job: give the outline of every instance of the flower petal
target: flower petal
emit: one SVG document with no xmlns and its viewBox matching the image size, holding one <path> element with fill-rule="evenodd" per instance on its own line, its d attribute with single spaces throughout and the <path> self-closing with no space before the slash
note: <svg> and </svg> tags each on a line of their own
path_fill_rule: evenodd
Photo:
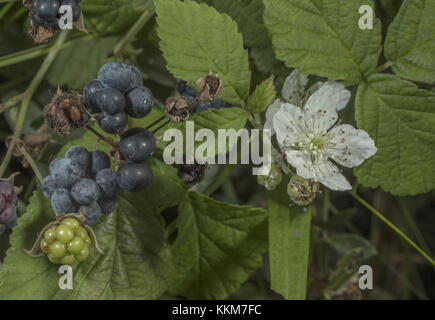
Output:
<svg viewBox="0 0 435 320">
<path fill-rule="evenodd" d="M 279 111 L 275 115 L 273 119 L 273 126 L 277 136 L 277 140 L 281 147 L 289 147 L 293 144 L 299 142 L 304 133 L 304 120 L 303 113 L 302 109 L 291 104 L 285 103 L 281 105 Z"/>
<path fill-rule="evenodd" d="M 345 108 L 347 105 L 351 97 L 351 93 L 350 91 L 346 89 L 344 85 L 340 83 L 332 81 L 328 81 L 323 85 L 327 85 L 331 87 L 334 91 L 333 95 L 339 96 L 338 97 L 338 103 L 336 106 L 336 110 L 339 111 Z"/>
<path fill-rule="evenodd" d="M 356 129 L 350 125 L 339 125 L 331 130 L 330 134 L 336 135 L 331 140 L 331 144 L 327 150 L 327 156 L 343 166 L 351 168 L 360 165 L 363 161 L 372 156 L 377 152 L 377 149 L 374 142 L 364 130 Z"/>
<path fill-rule="evenodd" d="M 271 135 L 274 135 L 275 133 L 273 126 L 273 119 L 275 115 L 279 110 L 282 107 L 280 106 L 284 103 L 279 99 L 276 99 L 268 108 L 265 115 L 266 117 L 266 121 L 264 125 L 264 129 L 270 129 L 271 131 Z"/>
<path fill-rule="evenodd" d="M 298 69 L 294 69 L 290 75 L 286 79 L 283 86 L 282 92 L 282 96 L 285 101 L 294 105 L 302 107 L 303 105 L 303 101 L 305 88 L 308 82 L 308 75 L 301 73 Z"/>
<path fill-rule="evenodd" d="M 339 103 L 340 99 L 339 95 L 335 93 L 335 88 L 325 84 L 323 86 L 311 95 L 304 107 L 305 115 L 305 119 L 307 126 L 311 129 L 313 133 L 322 133 L 326 131 L 332 127 L 338 120 L 338 116 L 336 111 L 336 107 Z"/>
<path fill-rule="evenodd" d="M 345 177 L 341 173 L 340 171 L 333 163 L 326 159 L 322 160 L 318 158 L 314 159 L 302 151 L 290 150 L 285 152 L 288 163 L 292 165 L 296 169 L 296 173 L 303 178 L 308 179 L 312 179 L 323 184 L 327 187 L 333 190 L 340 191 L 351 190 L 351 186 Z"/>
<path fill-rule="evenodd" d="M 344 176 L 340 171 L 333 163 L 328 160 L 318 161 L 318 162 L 314 167 L 316 178 L 315 180 L 321 183 L 332 190 L 338 191 L 342 191 L 351 190 L 352 188 L 350 184 Z"/>
<path fill-rule="evenodd" d="M 303 178 L 307 179 L 311 179 L 315 180 L 315 174 L 310 158 L 307 154 L 302 151 L 293 150 L 289 150 L 285 152 L 287 160 L 288 163 L 296 169 L 297 173 L 297 175 Z"/>
</svg>

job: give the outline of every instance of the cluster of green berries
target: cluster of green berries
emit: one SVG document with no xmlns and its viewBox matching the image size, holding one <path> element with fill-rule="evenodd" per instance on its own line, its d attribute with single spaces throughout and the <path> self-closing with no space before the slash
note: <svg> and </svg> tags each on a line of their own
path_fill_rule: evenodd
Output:
<svg viewBox="0 0 435 320">
<path fill-rule="evenodd" d="M 44 233 L 40 243 L 40 248 L 47 256 L 50 262 L 56 264 L 69 265 L 71 266 L 78 262 L 81 262 L 86 260 L 90 252 L 91 240 L 87 231 L 80 223 L 78 219 L 72 218 L 66 218 L 57 225 L 55 225 L 47 229 Z"/>
</svg>

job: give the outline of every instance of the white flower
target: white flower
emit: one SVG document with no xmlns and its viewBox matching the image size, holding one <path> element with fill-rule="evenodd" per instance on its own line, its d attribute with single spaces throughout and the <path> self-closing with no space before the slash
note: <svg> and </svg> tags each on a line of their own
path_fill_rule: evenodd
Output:
<svg viewBox="0 0 435 320">
<path fill-rule="evenodd" d="M 279 145 L 286 155 L 287 161 L 297 170 L 297 174 L 306 179 L 312 179 L 321 183 L 333 190 L 350 190 L 351 186 L 334 163 L 335 162 L 343 166 L 351 168 L 359 165 L 366 159 L 375 154 L 377 150 L 373 141 L 365 131 L 353 128 L 351 125 L 339 124 L 338 119 L 337 109 L 345 107 L 351 97 L 342 86 L 335 83 L 325 82 L 308 99 L 302 108 L 289 103 L 282 103 L 273 116 L 273 125 Z"/>
<path fill-rule="evenodd" d="M 284 101 L 279 99 L 275 100 L 273 104 L 269 106 L 266 112 L 266 122 L 264 128 L 266 129 L 270 129 L 273 135 L 275 132 L 273 126 L 273 118 L 280 108 L 282 104 L 286 102 L 296 106 L 303 107 L 307 101 L 307 99 L 317 91 L 329 86 L 328 93 L 331 96 L 327 99 L 339 99 L 335 107 L 337 111 L 339 111 L 345 108 L 350 99 L 351 95 L 349 91 L 345 89 L 344 85 L 333 81 L 321 82 L 316 83 L 308 89 L 306 87 L 308 83 L 308 75 L 301 73 L 298 69 L 294 69 L 290 75 L 286 79 L 282 91 L 282 97 Z"/>
</svg>

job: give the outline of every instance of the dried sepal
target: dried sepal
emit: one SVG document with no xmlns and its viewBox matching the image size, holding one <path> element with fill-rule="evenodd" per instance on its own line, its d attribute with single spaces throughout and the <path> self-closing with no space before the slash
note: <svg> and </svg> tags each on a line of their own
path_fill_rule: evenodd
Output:
<svg viewBox="0 0 435 320">
<path fill-rule="evenodd" d="M 178 177 L 186 184 L 190 186 L 194 185 L 202 181 L 203 178 L 205 173 L 206 165 L 203 165 L 196 163 L 192 164 L 183 164 L 178 166 Z"/>
<path fill-rule="evenodd" d="M 82 96 L 75 92 L 64 92 L 59 87 L 57 93 L 50 104 L 47 105 L 44 109 L 44 117 L 48 126 L 60 135 L 65 136 L 69 134 L 74 129 L 76 129 L 86 125 L 90 118 L 84 106 L 84 100 Z"/>
<path fill-rule="evenodd" d="M 174 98 L 176 97 L 170 97 L 166 102 L 165 113 L 167 117 L 171 120 L 171 122 L 177 123 L 186 121 L 189 117 L 190 113 L 189 112 L 190 105 L 188 100 L 186 98 L 182 97 Z"/>
<path fill-rule="evenodd" d="M 55 30 L 40 26 L 36 26 L 32 24 L 31 23 L 28 30 L 28 34 L 31 36 L 35 43 L 45 43 L 49 41 L 53 37 L 56 32 Z"/>
<path fill-rule="evenodd" d="M 219 75 L 215 75 L 212 73 L 210 73 L 197 80 L 196 85 L 196 91 L 198 92 L 198 96 L 200 101 L 210 101 L 217 97 L 222 93 L 223 89 L 223 83 Z"/>
</svg>

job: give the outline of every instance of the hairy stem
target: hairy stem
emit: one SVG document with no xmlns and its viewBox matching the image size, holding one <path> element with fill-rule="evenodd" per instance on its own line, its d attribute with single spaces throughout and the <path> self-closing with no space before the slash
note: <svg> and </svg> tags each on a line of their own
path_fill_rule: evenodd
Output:
<svg viewBox="0 0 435 320">
<path fill-rule="evenodd" d="M 1 104 L 0 105 L 0 114 L 7 110 L 8 109 L 13 107 L 17 105 L 23 100 L 25 96 L 24 94 L 22 94 L 12 97 L 5 102 Z"/>
<path fill-rule="evenodd" d="M 29 106 L 32 98 L 36 91 L 46 74 L 49 68 L 55 59 L 62 45 L 65 41 L 69 32 L 65 31 L 59 35 L 46 58 L 35 76 L 29 86 L 24 93 L 24 98 L 22 101 L 19 112 L 14 132 L 11 143 L 0 167 L 0 177 L 3 176 L 10 162 L 12 155 L 12 153 L 20 136 L 22 131 Z"/>
<path fill-rule="evenodd" d="M 43 177 L 36 163 L 31 155 L 26 151 L 24 147 L 19 150 L 22 152 L 24 157 L 32 169 L 40 183 L 42 184 L 44 178 Z"/>
<path fill-rule="evenodd" d="M 423 256 L 426 260 L 432 264 L 432 266 L 435 266 L 435 260 L 431 257 L 420 247 L 405 234 L 380 212 L 378 211 L 366 201 L 359 196 L 354 192 L 349 192 L 355 199 L 375 215 L 390 228 L 395 232 L 410 245 Z"/>
</svg>

